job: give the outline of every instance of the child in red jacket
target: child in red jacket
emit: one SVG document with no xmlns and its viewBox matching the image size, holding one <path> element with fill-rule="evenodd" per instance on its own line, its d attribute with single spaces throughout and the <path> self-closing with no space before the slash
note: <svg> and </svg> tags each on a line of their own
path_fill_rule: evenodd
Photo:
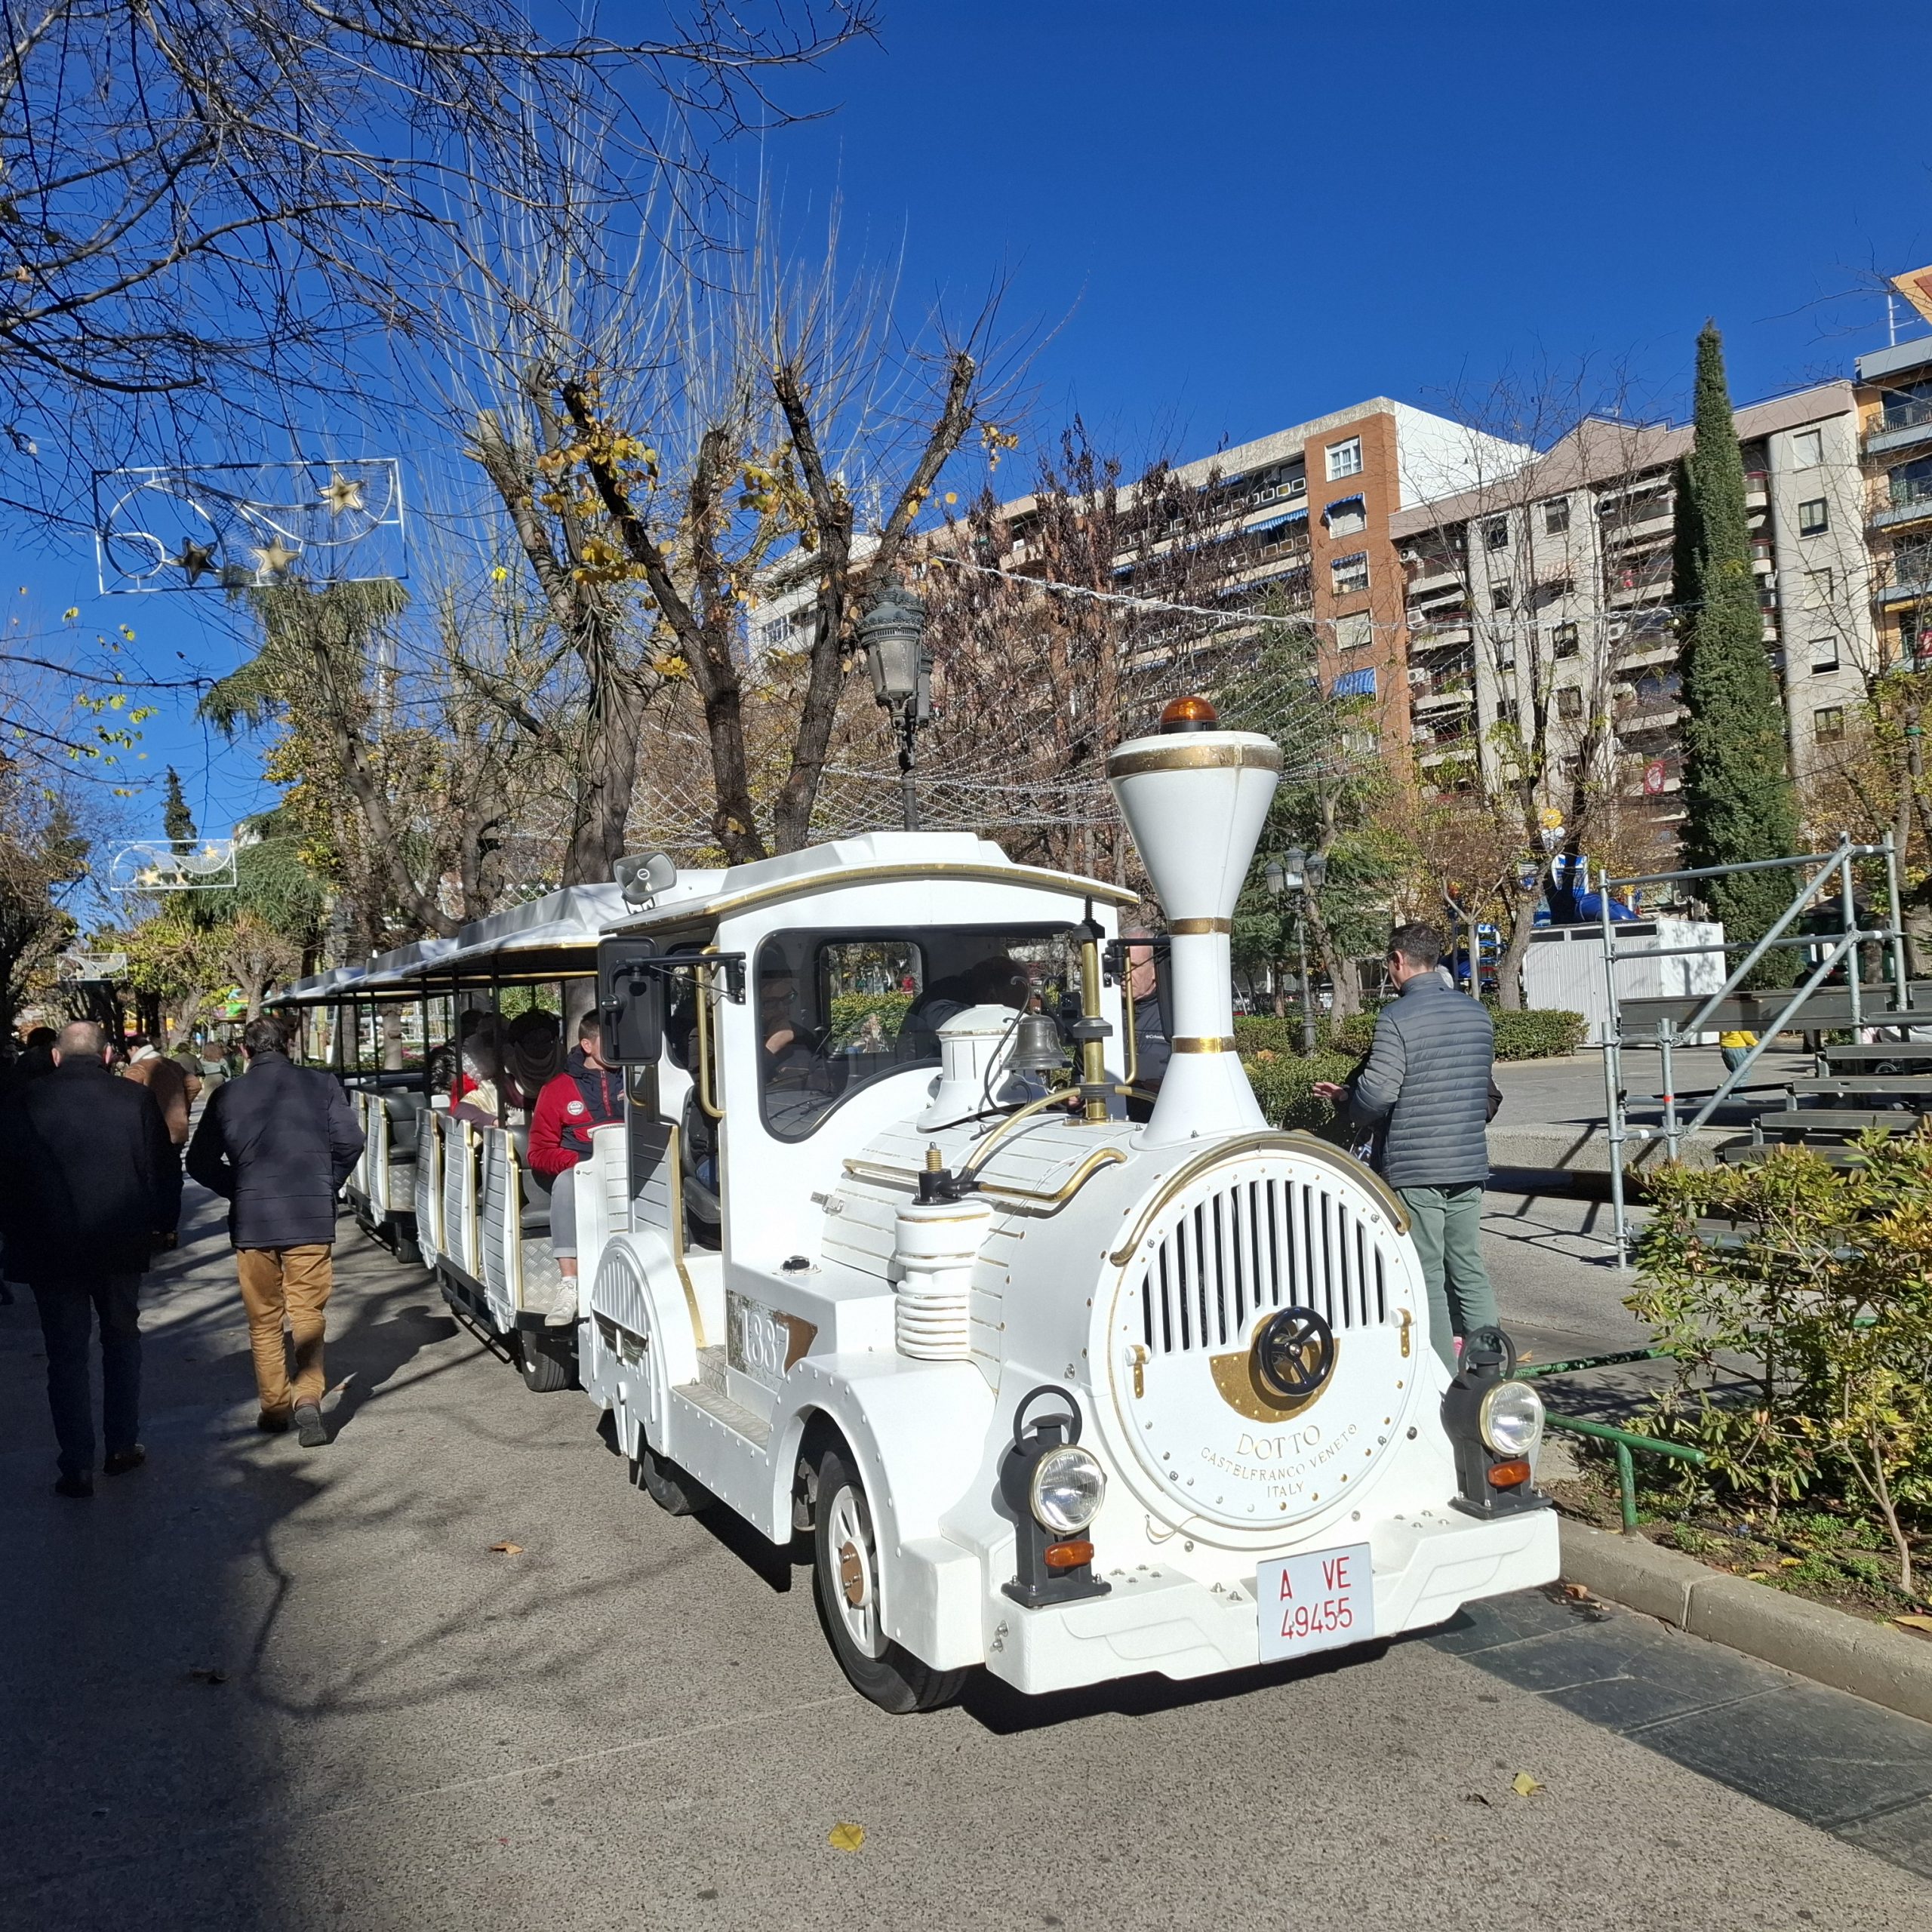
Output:
<svg viewBox="0 0 1932 1932">
<path fill-rule="evenodd" d="M 623 1092 L 622 1073 L 606 1066 L 601 1058 L 601 1023 L 594 1011 L 580 1022 L 577 1046 L 569 1057 L 565 1070 L 546 1082 L 539 1094 L 529 1134 L 528 1164 L 552 1189 L 550 1207 L 551 1244 L 562 1278 L 555 1304 L 546 1318 L 547 1327 L 572 1327 L 578 1315 L 574 1183 L 568 1179 L 569 1171 L 589 1153 L 591 1130 L 622 1120 Z"/>
</svg>

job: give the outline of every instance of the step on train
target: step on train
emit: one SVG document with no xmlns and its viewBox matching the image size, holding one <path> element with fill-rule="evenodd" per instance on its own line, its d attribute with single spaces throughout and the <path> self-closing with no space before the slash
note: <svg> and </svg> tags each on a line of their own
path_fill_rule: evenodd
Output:
<svg viewBox="0 0 1932 1932">
<path fill-rule="evenodd" d="M 1322 1140 L 1266 1124 L 1234 1051 L 1229 954 L 1234 905 L 1279 777 L 1269 740 L 1220 728 L 1197 700 L 1112 754 L 1109 778 L 1167 917 L 1169 1063 L 1150 1106 L 1140 1104 L 1118 887 L 1022 864 L 968 833 L 874 833 L 718 872 L 626 860 L 610 885 L 566 890 L 289 990 L 301 1052 L 343 1073 L 367 1131 L 348 1198 L 369 1232 L 433 1271 L 451 1308 L 540 1392 L 580 1389 L 643 1491 L 672 1512 L 728 1508 L 779 1545 L 808 1537 L 817 1612 L 853 1684 L 890 1711 L 935 1707 L 982 1668 L 1031 1694 L 1152 1672 L 1186 1679 L 1438 1626 L 1469 1601 L 1556 1577 L 1557 1524 L 1533 1477 L 1543 1412 L 1498 1331 L 1472 1337 L 1453 1376 L 1432 1346 L 1421 1272 L 1400 1201 L 1373 1173 Z M 546 1191 L 528 1163 L 531 1111 L 592 1011 L 604 1058 L 622 1072 L 623 1119 L 591 1131 L 589 1155 L 555 1181 L 572 1191 L 578 1266 L 573 1286 L 551 1255 Z"/>
</svg>

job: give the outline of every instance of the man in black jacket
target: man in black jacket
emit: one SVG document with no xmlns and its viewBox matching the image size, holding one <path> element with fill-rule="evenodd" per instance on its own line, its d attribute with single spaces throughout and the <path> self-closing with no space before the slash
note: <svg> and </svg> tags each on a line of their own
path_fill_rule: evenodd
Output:
<svg viewBox="0 0 1932 1932">
<path fill-rule="evenodd" d="M 186 1157 L 189 1175 L 230 1201 L 229 1230 L 249 1324 L 260 1407 L 258 1426 L 275 1433 L 287 1430 L 292 1415 L 303 1447 L 322 1447 L 328 1440 L 321 1414 L 325 1306 L 331 1291 L 337 1195 L 363 1148 L 363 1135 L 340 1083 L 326 1072 L 294 1066 L 277 1023 L 265 1019 L 250 1022 L 243 1033 L 245 1072 L 220 1087 L 206 1105 Z M 293 1337 L 294 1372 L 291 1385 L 284 1320 Z"/>
<path fill-rule="evenodd" d="M 158 1106 L 144 1086 L 114 1078 L 102 1028 L 85 1020 L 66 1026 L 53 1047 L 51 1073 L 21 1087 L 0 1109 L 0 1227 L 4 1227 L 9 1272 L 32 1285 L 46 1344 L 49 1398 L 59 1449 L 58 1494 L 80 1499 L 92 1496 L 95 1443 L 88 1345 L 97 1311 L 101 1333 L 106 1473 L 115 1475 L 140 1466 L 146 1455 L 137 1440 L 140 1369 L 137 1291 L 157 1238 L 172 1236 L 178 1220 L 182 1184 L 179 1161 Z"/>
</svg>

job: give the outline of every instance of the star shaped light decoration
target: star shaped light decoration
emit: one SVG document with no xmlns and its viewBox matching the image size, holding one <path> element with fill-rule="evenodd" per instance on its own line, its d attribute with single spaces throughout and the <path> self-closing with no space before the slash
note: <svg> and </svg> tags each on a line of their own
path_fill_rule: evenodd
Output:
<svg viewBox="0 0 1932 1932">
<path fill-rule="evenodd" d="M 216 565 L 214 546 L 185 540 L 180 553 L 173 561 L 186 572 L 190 586 L 197 583 L 200 576 L 214 569 Z"/>
<path fill-rule="evenodd" d="M 334 516 L 365 509 L 362 482 L 332 473 L 330 481 L 319 493 L 319 500 Z"/>
<path fill-rule="evenodd" d="M 298 558 L 299 552 L 288 546 L 278 534 L 267 545 L 253 548 L 250 552 L 260 573 L 272 576 L 281 574 Z"/>
</svg>

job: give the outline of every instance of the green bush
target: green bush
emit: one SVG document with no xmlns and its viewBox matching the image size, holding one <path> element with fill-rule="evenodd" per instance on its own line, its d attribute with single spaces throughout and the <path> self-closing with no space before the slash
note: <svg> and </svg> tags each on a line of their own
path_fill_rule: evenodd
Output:
<svg viewBox="0 0 1932 1932">
<path fill-rule="evenodd" d="M 1638 1244 L 1643 1284 L 1627 1303 L 1678 1361 L 1678 1383 L 1660 1399 L 1652 1426 L 1701 1447 L 1709 1460 L 1703 1475 L 1720 1491 L 1774 1512 L 1801 1495 L 1847 1502 L 1881 1520 L 1894 1546 L 1901 1588 L 1915 1590 L 1913 1544 L 1932 1527 L 1932 1135 L 1863 1137 L 1857 1165 L 1838 1170 L 1803 1146 L 1777 1147 L 1758 1164 L 1694 1171 L 1667 1165 L 1649 1177 L 1654 1211 Z M 1713 1233 L 1710 1222 L 1730 1222 L 1730 1232 Z"/>
<path fill-rule="evenodd" d="M 1356 1064 L 1353 1057 L 1321 1051 L 1311 1057 L 1294 1052 L 1281 1054 L 1264 1047 L 1254 1053 L 1242 1052 L 1242 1063 L 1264 1117 L 1271 1124 L 1326 1134 L 1335 1127 L 1335 1114 L 1331 1103 L 1311 1092 L 1315 1081 L 1343 1081 Z"/>
<path fill-rule="evenodd" d="M 1298 1014 L 1292 1013 L 1279 1018 L 1271 1014 L 1236 1015 L 1233 1024 L 1238 1050 L 1244 1056 L 1265 1051 L 1282 1055 L 1300 1055 L 1302 1051 L 1302 1023 Z M 1328 1046 L 1332 1028 L 1327 1015 L 1317 1014 L 1318 1049 Z"/>
<path fill-rule="evenodd" d="M 886 1039 L 894 1038 L 915 995 L 900 990 L 875 993 L 836 995 L 831 1001 L 832 1044 L 836 1047 L 848 1044 L 857 1038 L 869 1017 L 877 1014 Z"/>
<path fill-rule="evenodd" d="M 1503 1062 L 1560 1056 L 1574 1051 L 1582 1041 L 1586 1024 L 1582 1015 L 1561 1011 L 1508 1011 L 1488 1006 L 1495 1032 L 1495 1059 Z M 1334 1030 L 1335 1048 L 1360 1055 L 1369 1050 L 1377 1014 L 1371 1011 L 1351 1017 Z"/>
</svg>

